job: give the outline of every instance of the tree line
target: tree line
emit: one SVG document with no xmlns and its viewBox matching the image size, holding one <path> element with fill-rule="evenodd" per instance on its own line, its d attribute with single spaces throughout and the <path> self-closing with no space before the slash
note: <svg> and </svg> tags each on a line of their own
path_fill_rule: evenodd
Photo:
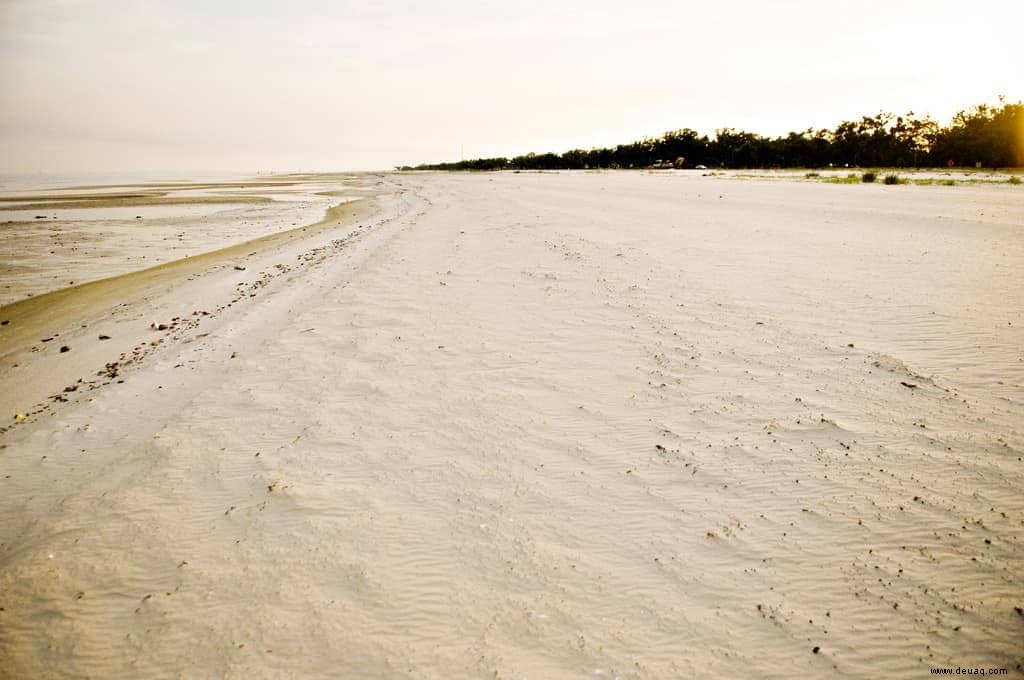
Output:
<svg viewBox="0 0 1024 680">
<path fill-rule="evenodd" d="M 495 170 L 681 167 L 736 168 L 914 167 L 981 166 L 991 168 L 1024 167 L 1024 102 L 1008 103 L 1001 96 L 997 105 L 981 104 L 957 113 L 949 125 L 941 126 L 929 116 L 918 116 L 911 112 L 901 115 L 883 112 L 854 121 L 843 121 L 833 129 L 807 130 L 773 138 L 730 128 L 719 129 L 710 137 L 688 128 L 667 132 L 658 138 L 647 138 L 609 148 L 576 149 L 561 153 L 527 154 L 511 158 L 499 157 L 402 167 L 398 170 Z"/>
</svg>

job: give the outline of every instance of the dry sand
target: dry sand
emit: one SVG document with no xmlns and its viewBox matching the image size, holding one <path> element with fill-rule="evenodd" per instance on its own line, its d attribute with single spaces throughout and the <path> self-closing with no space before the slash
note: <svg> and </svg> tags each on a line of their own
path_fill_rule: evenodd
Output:
<svg viewBox="0 0 1024 680">
<path fill-rule="evenodd" d="M 252 246 L 240 272 L 235 249 L 151 280 L 129 274 L 92 297 L 80 376 L 118 360 L 113 376 L 76 387 L 55 346 L 31 353 L 17 323 L 43 323 L 36 307 L 0 330 L 0 345 L 64 397 L 0 435 L 0 673 L 13 677 L 833 677 L 924 677 L 932 667 L 1006 668 L 1020 675 L 1023 645 L 1024 569 L 1024 191 L 1010 186 L 920 187 L 728 180 L 690 174 L 528 173 L 385 176 L 371 195 L 304 234 Z M 54 334 L 81 326 L 74 291 L 48 321 Z M 92 334 L 114 322 L 130 344 L 108 350 Z M 3 372 L 4 403 L 36 401 Z"/>
</svg>

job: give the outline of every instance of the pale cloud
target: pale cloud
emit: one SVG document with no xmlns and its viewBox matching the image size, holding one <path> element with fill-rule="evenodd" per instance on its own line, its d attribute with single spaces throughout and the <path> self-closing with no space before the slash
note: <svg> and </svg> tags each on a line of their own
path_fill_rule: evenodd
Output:
<svg viewBox="0 0 1024 680">
<path fill-rule="evenodd" d="M 385 168 L 395 164 L 454 159 L 463 147 L 468 157 L 612 144 L 685 126 L 708 132 L 727 125 L 770 134 L 822 126 L 881 109 L 925 111 L 945 120 L 958 108 L 1006 94 L 1014 99 L 1024 96 L 1014 53 L 1020 16 L 1015 3 L 889 2 L 828 3 L 803 1 L 743 2 L 423 2 L 101 2 L 93 0 L 0 0 L 0 171 L 231 170 Z"/>
</svg>

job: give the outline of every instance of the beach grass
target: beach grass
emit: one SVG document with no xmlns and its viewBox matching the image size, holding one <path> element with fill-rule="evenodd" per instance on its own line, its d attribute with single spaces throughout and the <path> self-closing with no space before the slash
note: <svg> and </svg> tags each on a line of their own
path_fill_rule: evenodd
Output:
<svg viewBox="0 0 1024 680">
<path fill-rule="evenodd" d="M 825 181 L 829 183 L 840 184 L 854 184 L 862 182 L 860 178 L 856 173 L 851 173 L 844 176 L 832 176 L 825 178 Z"/>
</svg>

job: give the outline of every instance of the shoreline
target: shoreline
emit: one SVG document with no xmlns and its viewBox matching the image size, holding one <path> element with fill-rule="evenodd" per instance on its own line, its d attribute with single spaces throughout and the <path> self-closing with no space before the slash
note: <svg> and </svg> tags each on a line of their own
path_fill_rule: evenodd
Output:
<svg viewBox="0 0 1024 680">
<path fill-rule="evenodd" d="M 365 194 L 374 175 L 354 174 L 316 177 L 287 176 L 274 181 L 241 179 L 219 184 L 183 182 L 152 187 L 111 185 L 93 190 L 60 188 L 0 191 L 0 306 L 81 282 L 101 279 L 196 255 L 307 224 L 319 222 L 330 207 Z M 47 207 L 45 212 L 32 206 Z"/>
<path fill-rule="evenodd" d="M 232 276 L 231 265 L 261 261 L 278 250 L 349 226 L 372 215 L 375 207 L 373 198 L 359 198 L 333 206 L 320 221 L 264 236 L 252 240 L 131 272 L 71 286 L 28 298 L 0 307 L 0 322 L 8 322 L 0 328 L 0 359 L 5 369 L 0 376 L 0 412 L 9 417 L 8 411 L 33 415 L 43 412 L 48 397 L 75 383 L 82 374 L 93 375 L 109 362 L 129 355 L 133 349 L 152 340 L 152 329 L 143 325 L 108 341 L 98 341 L 93 331 L 97 327 L 111 328 L 110 315 L 116 311 L 122 316 L 131 315 L 157 297 L 173 297 L 183 284 L 199 278 Z M 192 294 L 192 306 L 211 306 L 206 294 Z M 62 347 L 70 345 L 73 351 L 50 357 Z M 189 306 L 187 299 L 174 301 L 181 306 Z M 98 354 L 111 359 L 98 363 Z M 54 338 L 46 343 L 39 342 L 42 337 Z"/>
</svg>

